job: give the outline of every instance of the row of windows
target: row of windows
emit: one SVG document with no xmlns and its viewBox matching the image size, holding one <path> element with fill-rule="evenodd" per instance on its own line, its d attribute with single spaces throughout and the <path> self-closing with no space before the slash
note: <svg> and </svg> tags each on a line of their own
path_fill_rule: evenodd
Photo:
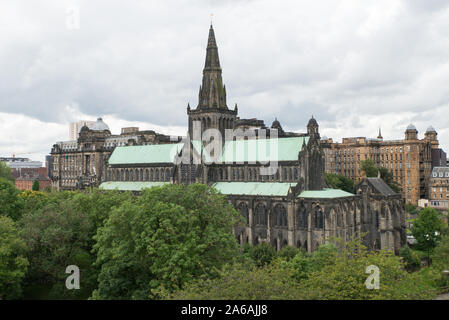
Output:
<svg viewBox="0 0 449 320">
<path fill-rule="evenodd" d="M 270 175 L 271 172 L 261 172 L 262 168 L 231 168 L 230 171 L 232 181 L 257 181 L 276 180 L 287 180 L 291 181 L 299 179 L 299 169 L 296 167 L 284 167 L 281 169 L 277 168 L 275 173 Z M 229 180 L 228 168 L 219 168 L 215 170 L 217 180 Z M 282 179 L 280 176 L 280 172 L 282 172 Z M 209 178 L 214 179 L 214 177 L 212 176 Z"/>
<path fill-rule="evenodd" d="M 115 170 L 108 170 L 106 174 L 107 174 L 106 179 L 108 181 L 112 180 L 113 181 L 170 181 L 172 174 L 172 169 L 166 168 L 167 169 L 160 168 L 162 169 L 129 169 L 123 170 L 119 169 Z"/>
</svg>

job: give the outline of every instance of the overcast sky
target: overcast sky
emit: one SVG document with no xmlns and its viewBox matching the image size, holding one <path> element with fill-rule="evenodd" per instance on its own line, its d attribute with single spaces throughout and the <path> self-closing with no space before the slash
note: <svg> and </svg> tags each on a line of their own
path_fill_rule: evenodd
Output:
<svg viewBox="0 0 449 320">
<path fill-rule="evenodd" d="M 349 136 L 376 137 L 379 126 L 385 139 L 402 139 L 407 125 L 413 122 L 422 138 L 427 126 L 435 126 L 441 146 L 449 152 L 449 0 L 306 1 L 226 0 L 155 1 L 141 0 L 115 1 L 14 0 L 0 2 L 0 156 L 27 156 L 40 161 L 56 141 L 68 140 L 68 125 L 71 121 L 95 119 L 101 115 L 114 133 L 119 133 L 122 126 L 137 125 L 144 129 L 154 129 L 167 134 L 185 134 L 187 122 L 186 107 L 188 102 L 195 108 L 204 62 L 208 31 L 212 13 L 229 108 L 238 103 L 240 118 L 260 118 L 269 126 L 276 116 L 285 129 L 302 132 L 312 114 L 319 122 L 321 135 L 337 140 Z"/>
</svg>

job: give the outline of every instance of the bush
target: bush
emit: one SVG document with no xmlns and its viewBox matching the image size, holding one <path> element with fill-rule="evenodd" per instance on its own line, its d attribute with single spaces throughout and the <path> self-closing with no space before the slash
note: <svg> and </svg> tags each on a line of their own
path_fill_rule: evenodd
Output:
<svg viewBox="0 0 449 320">
<path fill-rule="evenodd" d="M 250 248 L 248 253 L 250 258 L 253 260 L 256 266 L 261 267 L 270 263 L 276 256 L 276 252 L 274 248 L 268 244 L 266 243 L 262 243 L 257 245 Z"/>
</svg>

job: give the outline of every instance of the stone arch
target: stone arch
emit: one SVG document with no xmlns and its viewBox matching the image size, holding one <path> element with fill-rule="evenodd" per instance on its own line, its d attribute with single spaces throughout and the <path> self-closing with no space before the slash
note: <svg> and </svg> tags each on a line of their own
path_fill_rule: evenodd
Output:
<svg viewBox="0 0 449 320">
<path fill-rule="evenodd" d="M 324 217 L 322 208 L 318 205 L 317 204 L 314 208 L 313 213 L 314 211 L 314 228 L 319 229 L 323 229 L 324 227 Z"/>
<path fill-rule="evenodd" d="M 244 217 L 246 225 L 249 225 L 249 211 L 248 206 L 246 202 L 240 202 L 237 208 L 241 215 Z"/>
<path fill-rule="evenodd" d="M 308 229 L 308 216 L 306 208 L 303 202 L 301 202 L 299 207 L 297 211 L 297 227 L 301 229 Z"/>
<path fill-rule="evenodd" d="M 284 205 L 280 203 L 276 204 L 274 207 L 273 213 L 274 211 L 273 220 L 273 225 L 275 226 L 282 227 L 286 227 L 288 226 L 287 213 L 286 209 Z"/>
<path fill-rule="evenodd" d="M 258 225 L 263 226 L 267 226 L 268 216 L 268 214 L 266 206 L 264 203 L 259 203 L 256 205 L 255 212 L 255 224 Z"/>
</svg>

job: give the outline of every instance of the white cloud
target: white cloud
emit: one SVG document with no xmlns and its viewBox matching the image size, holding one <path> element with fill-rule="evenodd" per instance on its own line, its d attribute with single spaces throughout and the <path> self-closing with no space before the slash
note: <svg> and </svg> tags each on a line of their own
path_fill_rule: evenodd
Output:
<svg viewBox="0 0 449 320">
<path fill-rule="evenodd" d="M 422 135 L 430 124 L 437 129 L 442 147 L 449 151 L 449 124 L 444 119 L 449 110 L 449 95 L 447 88 L 449 77 L 449 2 L 442 0 L 381 0 L 373 2 L 354 0 L 301 1 L 287 0 L 280 2 L 270 0 L 236 1 L 169 0 L 165 1 L 106 1 L 69 0 L 61 1 L 41 0 L 39 6 L 31 6 L 27 0 L 0 3 L 0 48 L 0 114 L 7 124 L 0 129 L 6 135 L 27 137 L 19 141 L 4 139 L 0 145 L 0 154 L 8 154 L 15 150 L 33 151 L 35 147 L 50 151 L 52 143 L 65 138 L 69 121 L 102 116 L 116 134 L 121 126 L 134 125 L 167 133 L 183 134 L 187 124 L 186 105 L 196 106 L 198 89 L 201 79 L 210 13 L 214 12 L 214 24 L 228 97 L 228 107 L 238 102 L 240 117 L 260 117 L 269 125 L 276 115 L 284 127 L 304 131 L 307 121 L 312 114 L 317 118 L 323 135 L 337 139 L 352 135 L 375 137 L 380 125 L 385 139 L 400 139 L 408 122 L 413 122 Z M 78 6 L 80 10 L 80 30 L 70 30 L 66 28 L 68 6 Z M 39 135 L 24 133 L 32 123 Z"/>
</svg>

